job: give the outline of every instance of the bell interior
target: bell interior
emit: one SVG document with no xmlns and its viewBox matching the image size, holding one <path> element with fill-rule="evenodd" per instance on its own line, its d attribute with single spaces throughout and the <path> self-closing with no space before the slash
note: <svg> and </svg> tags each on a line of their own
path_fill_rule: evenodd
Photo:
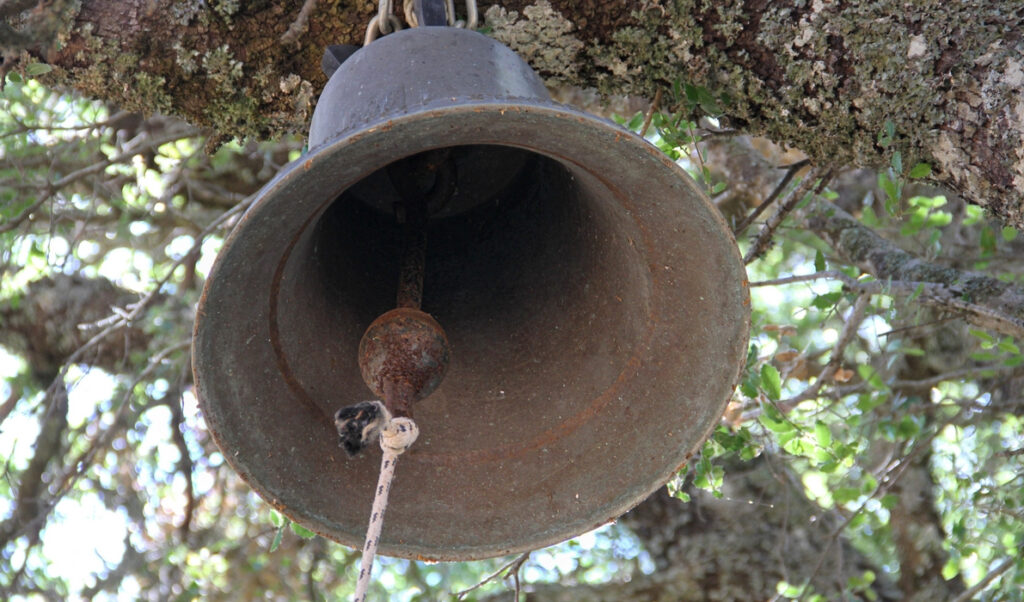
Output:
<svg viewBox="0 0 1024 602">
<path fill-rule="evenodd" d="M 452 364 L 439 389 L 412 409 L 422 434 L 409 456 L 421 461 L 452 456 L 499 458 L 539 446 L 616 382 L 642 337 L 647 323 L 648 267 L 636 251 L 637 226 L 606 187 L 585 171 L 575 172 L 553 159 L 521 149 L 478 145 L 451 149 L 457 168 L 455 193 L 447 207 L 436 208 L 428 224 L 423 306 L 444 327 L 452 347 Z M 296 284 L 278 288 L 277 306 L 301 311 L 277 311 L 280 352 L 307 402 L 329 412 L 368 397 L 356 364 L 356 348 L 367 324 L 394 306 L 403 232 L 392 205 L 399 199 L 387 180 L 396 177 L 394 165 L 377 170 L 341 194 L 300 238 L 285 264 L 280 282 Z M 325 341 L 331 376 L 324 378 L 325 363 L 302 361 L 317 341 Z M 517 488 L 535 487 L 537 483 L 514 483 Z"/>
<path fill-rule="evenodd" d="M 269 184 L 229 238 L 210 276 L 198 312 L 194 355 L 197 392 L 209 429 L 231 464 L 272 506 L 312 530 L 353 547 L 362 545 L 380 465 L 380 450 L 372 446 L 352 459 L 339 446 L 331 415 L 341 407 L 372 398 L 356 364 L 360 338 L 373 320 L 395 306 L 403 229 L 395 215 L 395 178 L 402 177 L 408 157 L 436 148 L 431 141 L 451 138 L 457 186 L 449 202 L 436 206 L 428 223 L 422 309 L 443 325 L 451 345 L 450 369 L 435 393 L 412 406 L 421 436 L 401 458 L 391 493 L 379 552 L 409 558 L 460 560 L 490 557 L 550 545 L 614 519 L 663 483 L 693 454 L 720 416 L 745 356 L 749 301 L 742 263 L 726 224 L 687 176 L 655 149 L 611 125 L 557 107 L 519 105 L 446 107 L 367 128 L 310 151 Z"/>
</svg>

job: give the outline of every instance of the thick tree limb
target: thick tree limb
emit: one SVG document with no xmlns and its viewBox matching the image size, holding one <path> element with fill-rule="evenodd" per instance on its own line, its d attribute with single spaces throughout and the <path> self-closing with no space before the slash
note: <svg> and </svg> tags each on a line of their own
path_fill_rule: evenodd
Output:
<svg viewBox="0 0 1024 602">
<path fill-rule="evenodd" d="M 837 547 L 830 538 L 842 518 L 836 514 L 825 511 L 807 498 L 799 481 L 766 456 L 728 467 L 722 499 L 688 485 L 686 490 L 693 500 L 687 504 L 670 496 L 664 487 L 620 519 L 637 534 L 657 567 L 652 575 L 634 575 L 629 582 L 590 586 L 534 585 L 525 598 L 530 602 L 616 602 L 622 600 L 648 600 L 661 602 L 738 601 L 773 599 L 779 580 L 798 584 L 809 578 L 814 591 L 830 599 L 842 599 L 848 578 L 872 569 L 879 578 L 871 587 L 878 600 L 898 600 L 899 592 L 878 567 L 872 567 L 868 560 L 840 537 Z M 507 600 L 506 593 L 487 600 Z M 826 553 L 825 544 L 833 546 L 832 553 Z"/>
<path fill-rule="evenodd" d="M 94 330 L 84 327 L 111 316 L 114 308 L 123 308 L 138 300 L 138 295 L 116 287 L 107 280 L 56 274 L 33 282 L 18 301 L 10 300 L 0 308 L 0 343 L 25 357 L 33 374 L 45 384 L 55 378 L 64 362 L 94 335 Z M 122 329 L 97 344 L 82 361 L 114 373 L 122 369 L 129 353 L 146 350 L 150 337 L 136 324 Z"/>
<path fill-rule="evenodd" d="M 834 204 L 820 201 L 814 207 L 806 220 L 807 226 L 835 249 L 837 253 L 880 280 L 884 289 L 887 280 L 923 284 L 919 296 L 920 301 L 937 308 L 959 313 L 969 322 L 980 327 L 1011 336 L 1024 338 L 1024 291 L 1005 282 L 983 275 L 954 269 L 927 262 L 910 254 L 865 226 Z"/>
<path fill-rule="evenodd" d="M 35 442 L 33 455 L 26 469 L 19 475 L 17 493 L 12 514 L 0 524 L 0 553 L 14 539 L 26 533 L 31 546 L 35 544 L 45 523 L 45 517 L 49 510 L 52 501 L 46 491 L 44 474 L 53 461 L 61 456 L 64 445 L 64 437 L 67 426 L 68 396 L 66 387 L 62 381 L 58 386 L 51 389 L 52 393 L 40 417 L 40 431 Z"/>
<path fill-rule="evenodd" d="M 1016 0 L 989 0 L 971 3 L 936 3 L 904 20 L 905 4 L 895 0 L 866 3 L 807 3 L 731 2 L 720 5 L 688 0 L 677 2 L 572 2 L 568 0 L 508 0 L 480 5 L 490 34 L 524 55 L 549 82 L 599 88 L 603 92 L 653 97 L 655 90 L 679 81 L 728 97 L 725 118 L 731 126 L 800 148 L 817 164 L 887 165 L 893 151 L 900 150 L 908 167 L 921 160 L 933 165 L 933 178 L 970 201 L 987 207 L 1008 225 L 1024 226 L 1024 9 Z M 60 67 L 46 77 L 132 110 L 175 114 L 225 135 L 271 137 L 305 128 L 316 94 L 324 84 L 318 61 L 329 44 L 359 43 L 376 6 L 366 2 L 318 3 L 308 14 L 306 33 L 287 44 L 279 42 L 291 24 L 301 21 L 299 3 L 156 3 L 140 1 L 99 0 L 82 4 L 76 17 L 65 20 L 67 43 L 51 56 L 32 57 Z M 895 135 L 890 145 L 877 144 L 886 122 L 892 122 Z"/>
<path fill-rule="evenodd" d="M 776 586 L 780 580 L 798 584 L 809 578 L 815 591 L 832 600 L 841 594 L 836 587 L 871 567 L 869 561 L 841 539 L 817 571 L 812 570 L 826 552 L 825 546 L 841 517 L 824 510 L 808 499 L 799 481 L 769 456 L 763 456 L 753 461 L 729 465 L 721 499 L 689 485 L 686 490 L 693 500 L 687 504 L 671 497 L 663 489 L 622 518 L 622 522 L 635 531 L 652 557 L 659 572 L 672 568 L 678 587 L 696 582 L 697 590 L 685 596 L 641 597 L 623 599 L 684 600 L 742 600 L 769 599 L 777 593 Z M 896 599 L 890 583 L 881 578 L 872 587 L 880 600 Z"/>
</svg>

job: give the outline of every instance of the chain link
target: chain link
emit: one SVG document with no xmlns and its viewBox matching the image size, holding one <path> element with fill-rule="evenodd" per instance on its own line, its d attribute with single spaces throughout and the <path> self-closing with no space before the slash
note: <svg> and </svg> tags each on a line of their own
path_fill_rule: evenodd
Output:
<svg viewBox="0 0 1024 602">
<path fill-rule="evenodd" d="M 393 0 L 378 0 L 378 11 L 368 24 L 364 39 L 364 47 L 379 37 L 402 29 L 402 23 L 394 13 Z M 466 0 L 466 20 L 456 20 L 454 0 L 445 0 L 446 15 L 449 26 L 471 29 L 476 29 L 479 23 L 478 9 L 476 0 Z M 415 0 L 403 0 L 403 11 L 410 28 L 419 26 L 414 7 Z"/>
<path fill-rule="evenodd" d="M 377 25 L 380 35 L 385 35 L 392 32 L 389 21 L 393 14 L 393 4 L 392 0 L 379 0 L 378 4 Z"/>
<path fill-rule="evenodd" d="M 392 0 L 379 0 L 378 5 L 378 12 L 369 22 L 364 38 L 364 47 L 380 36 L 402 29 L 402 25 L 400 21 L 393 12 L 393 5 Z"/>
<path fill-rule="evenodd" d="M 476 0 L 466 0 L 466 6 L 467 20 L 456 20 L 454 0 L 446 0 L 445 5 L 447 21 L 449 26 L 472 29 L 476 29 L 479 23 L 477 4 Z M 418 27 L 419 25 L 416 13 L 414 8 L 415 0 L 404 0 L 403 5 L 403 12 L 410 27 Z"/>
</svg>

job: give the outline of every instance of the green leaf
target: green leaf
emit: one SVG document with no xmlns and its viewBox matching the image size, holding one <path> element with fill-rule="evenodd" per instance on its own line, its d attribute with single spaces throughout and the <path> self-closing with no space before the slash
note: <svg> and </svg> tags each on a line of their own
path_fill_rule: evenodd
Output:
<svg viewBox="0 0 1024 602">
<path fill-rule="evenodd" d="M 857 366 L 857 371 L 860 377 L 871 385 L 874 389 L 885 389 L 887 388 L 880 376 L 871 365 L 861 364 Z"/>
<path fill-rule="evenodd" d="M 1006 359 L 1002 362 L 1004 366 L 1009 367 L 1015 367 L 1024 364 L 1024 355 L 1017 354 L 1010 357 Z"/>
<path fill-rule="evenodd" d="M 994 231 L 990 227 L 985 227 L 981 232 L 979 244 L 980 244 L 982 257 L 989 257 L 995 253 L 997 243 Z"/>
<path fill-rule="evenodd" d="M 907 304 L 911 303 L 917 299 L 923 291 L 925 287 L 925 283 L 921 282 L 915 289 L 911 296 L 907 300 Z"/>
<path fill-rule="evenodd" d="M 808 449 L 803 439 L 799 438 L 791 438 L 782 445 L 782 448 L 788 453 L 795 456 L 806 456 Z"/>
<path fill-rule="evenodd" d="M 948 225 L 952 222 L 953 217 L 951 213 L 946 211 L 937 211 L 928 216 L 925 224 L 929 227 L 942 227 Z"/>
<path fill-rule="evenodd" d="M 25 73 L 31 77 L 35 77 L 49 72 L 54 69 L 51 65 L 40 63 L 31 63 L 26 66 Z"/>
<path fill-rule="evenodd" d="M 883 172 L 878 175 L 878 184 L 885 194 L 885 208 L 887 213 L 894 216 L 898 207 L 897 204 L 899 200 L 899 190 L 897 184 L 888 174 Z"/>
<path fill-rule="evenodd" d="M 890 139 L 894 138 L 895 134 L 895 127 L 894 123 L 890 120 L 886 120 L 884 124 L 884 129 L 886 134 Z"/>
<path fill-rule="evenodd" d="M 769 398 L 775 402 L 781 398 L 781 378 L 777 369 L 770 364 L 763 364 L 761 371 L 761 387 Z"/>
<path fill-rule="evenodd" d="M 893 508 L 899 503 L 899 496 L 895 494 L 890 493 L 883 496 L 880 500 L 880 502 L 883 508 L 891 510 Z"/>
<path fill-rule="evenodd" d="M 886 210 L 890 215 L 895 215 L 898 208 L 898 204 L 901 195 L 899 185 L 888 173 L 883 171 L 878 173 L 878 185 L 886 194 L 885 204 Z"/>
<path fill-rule="evenodd" d="M 831 292 L 816 296 L 812 301 L 812 306 L 819 309 L 825 310 L 834 306 L 842 297 L 843 293 L 840 291 Z"/>
<path fill-rule="evenodd" d="M 284 525 L 281 525 L 277 530 L 274 538 L 268 551 L 272 553 L 278 549 L 282 540 L 284 529 Z"/>
<path fill-rule="evenodd" d="M 305 539 L 310 539 L 316 536 L 316 534 L 308 529 L 296 523 L 292 522 L 291 524 L 291 528 L 296 534 Z"/>
<path fill-rule="evenodd" d="M 762 413 L 758 418 L 759 422 L 769 430 L 779 434 L 786 434 L 794 431 L 794 426 L 787 421 L 781 421 L 775 420 L 766 413 Z"/>
<path fill-rule="evenodd" d="M 801 586 L 789 583 L 785 581 L 780 581 L 777 585 L 777 593 L 781 596 L 787 598 L 798 598 L 802 593 L 804 588 Z"/>
<path fill-rule="evenodd" d="M 955 557 L 950 557 L 942 568 L 942 578 L 948 581 L 959 574 L 959 563 Z"/>
<path fill-rule="evenodd" d="M 691 84 L 687 83 L 684 87 L 685 93 L 686 98 L 689 103 L 691 107 L 697 105 L 699 96 L 699 91 L 697 87 Z"/>
<path fill-rule="evenodd" d="M 1002 228 L 1002 237 L 1006 242 L 1012 241 L 1015 239 L 1018 233 L 1016 229 L 1012 227 L 1007 226 Z"/>
<path fill-rule="evenodd" d="M 712 116 L 720 115 L 722 111 L 718 103 L 712 95 L 706 88 L 700 87 L 698 90 L 698 101 L 701 108 L 707 113 Z"/>
<path fill-rule="evenodd" d="M 920 425 L 910 416 L 904 416 L 896 427 L 896 433 L 898 437 L 905 440 L 916 436 L 920 431 Z"/>
<path fill-rule="evenodd" d="M 985 213 L 984 209 L 976 205 L 967 205 L 964 209 L 966 217 L 963 223 L 964 226 L 971 226 L 976 224 L 984 218 Z"/>
<path fill-rule="evenodd" d="M 826 267 L 826 262 L 824 256 L 820 250 L 816 250 L 816 253 L 814 261 L 814 266 L 816 271 L 819 272 L 825 271 Z"/>
<path fill-rule="evenodd" d="M 851 487 L 839 487 L 833 491 L 832 496 L 834 500 L 837 504 L 843 504 L 852 502 L 856 500 L 860 497 L 861 493 L 859 489 Z"/>
<path fill-rule="evenodd" d="M 832 442 L 832 435 L 830 430 L 826 424 L 820 420 L 815 423 L 815 437 L 819 446 L 826 448 L 830 446 Z"/>
<path fill-rule="evenodd" d="M 900 151 L 895 151 L 892 156 L 890 161 L 893 171 L 898 175 L 902 174 L 903 170 L 902 155 Z"/>
<path fill-rule="evenodd" d="M 871 207 L 865 207 L 862 212 L 861 219 L 862 223 L 869 227 L 877 227 L 880 223 L 878 218 L 874 211 Z"/>
<path fill-rule="evenodd" d="M 998 343 L 997 347 L 1001 350 L 1008 353 L 1016 354 L 1020 354 L 1020 350 L 1018 346 L 1014 343 L 1012 337 L 1005 337 Z"/>
<path fill-rule="evenodd" d="M 7 74 L 7 78 L 11 83 L 18 84 L 23 81 L 20 75 L 16 72 L 13 71 Z"/>
<path fill-rule="evenodd" d="M 970 334 L 986 342 L 995 344 L 995 338 L 990 334 L 984 331 L 977 329 L 970 328 L 969 331 Z"/>
<path fill-rule="evenodd" d="M 909 178 L 914 179 L 918 179 L 928 177 L 931 173 L 932 169 L 930 164 L 921 162 L 916 164 L 909 172 Z"/>
<path fill-rule="evenodd" d="M 684 502 L 690 502 L 692 498 L 687 492 L 680 490 L 675 493 L 675 497 L 680 500 Z"/>
<path fill-rule="evenodd" d="M 744 380 L 740 386 L 741 393 L 747 397 L 752 399 L 757 397 L 757 384 L 756 375 L 752 375 Z"/>
</svg>

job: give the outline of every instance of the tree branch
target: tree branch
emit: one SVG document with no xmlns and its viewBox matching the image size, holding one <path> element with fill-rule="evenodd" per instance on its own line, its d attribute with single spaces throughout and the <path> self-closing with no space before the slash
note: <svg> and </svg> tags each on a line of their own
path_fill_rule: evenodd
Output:
<svg viewBox="0 0 1024 602">
<path fill-rule="evenodd" d="M 922 302 L 940 309 L 961 313 L 967 321 L 977 326 L 1007 335 L 1024 338 L 1024 291 L 1000 280 L 979 274 L 954 269 L 927 262 L 910 254 L 863 225 L 853 217 L 834 204 L 819 199 L 806 220 L 807 226 L 830 245 L 838 254 L 877 278 L 883 288 L 892 286 L 885 281 L 892 281 L 898 289 L 905 285 L 896 283 L 917 283 L 914 289 Z"/>
<path fill-rule="evenodd" d="M 832 174 L 832 168 L 815 167 L 807 174 L 802 182 L 788 195 L 786 199 L 770 217 L 766 220 L 765 224 L 752 243 L 750 248 L 744 258 L 744 263 L 747 264 L 763 255 L 770 243 L 775 231 L 803 198 L 812 191 L 817 192 L 827 186 Z"/>
<path fill-rule="evenodd" d="M 52 388 L 52 402 L 43 405 L 47 408 L 40 417 L 41 427 L 34 446 L 34 452 L 27 468 L 21 473 L 12 515 L 0 525 L 0 552 L 14 539 L 28 530 L 30 542 L 34 544 L 45 522 L 42 518 L 51 504 L 49 499 L 44 499 L 45 487 L 43 481 L 43 475 L 53 459 L 59 456 L 63 448 L 63 438 L 67 425 L 68 396 L 66 387 L 62 381 L 59 386 Z"/>
<path fill-rule="evenodd" d="M 1012 556 L 1007 558 L 990 572 L 978 583 L 965 591 L 952 601 L 955 602 L 965 602 L 969 600 L 974 599 L 975 595 L 982 591 L 995 579 L 1004 573 L 1016 563 L 1020 560 Z"/>
<path fill-rule="evenodd" d="M 753 223 L 767 207 L 769 207 L 775 200 L 785 189 L 799 171 L 809 164 L 809 161 L 805 159 L 797 162 L 789 166 L 783 177 L 765 200 L 761 203 L 746 217 L 734 228 L 734 235 L 738 236 L 744 232 L 749 225 Z"/>
</svg>

